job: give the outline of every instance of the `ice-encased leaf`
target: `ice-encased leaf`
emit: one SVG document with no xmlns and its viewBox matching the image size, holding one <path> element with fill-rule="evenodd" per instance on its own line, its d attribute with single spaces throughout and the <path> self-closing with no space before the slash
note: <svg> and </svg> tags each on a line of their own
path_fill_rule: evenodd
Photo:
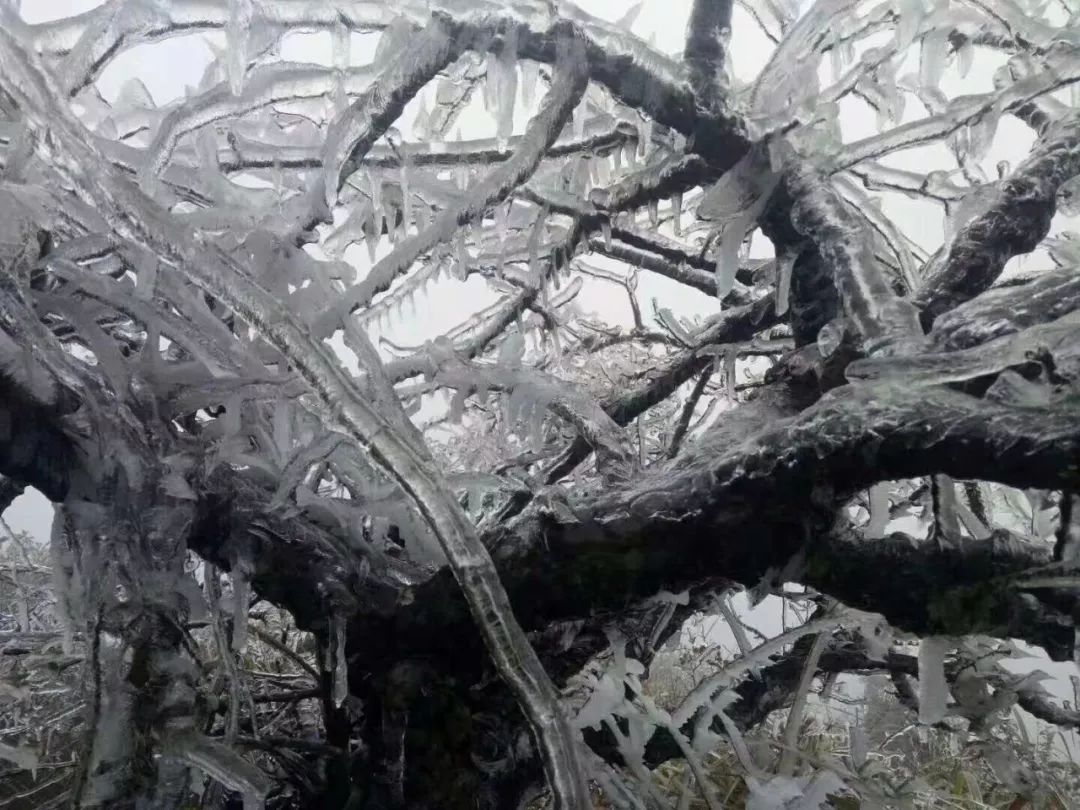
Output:
<svg viewBox="0 0 1080 810">
<path fill-rule="evenodd" d="M 500 346 L 498 357 L 498 363 L 507 368 L 515 369 L 520 367 L 525 351 L 525 342 L 524 337 L 519 330 L 515 329 L 509 333 Z"/>
<path fill-rule="evenodd" d="M 21 769 L 36 772 L 40 759 L 37 750 L 31 745 L 11 745 L 0 742 L 0 759 L 14 764 Z"/>
<path fill-rule="evenodd" d="M 944 668 L 945 657 L 951 649 L 951 644 L 946 637 L 932 636 L 921 640 L 918 656 L 919 700 L 919 710 L 918 719 L 921 724 L 930 725 L 940 722 L 946 716 L 948 703 L 949 691 Z"/>
<path fill-rule="evenodd" d="M 635 3 L 619 18 L 615 21 L 614 25 L 626 31 L 630 31 L 641 11 L 645 0 L 639 0 L 639 2 Z"/>
<path fill-rule="evenodd" d="M 608 673 L 604 673 L 597 682 L 586 704 L 580 709 L 573 722 L 576 728 L 599 728 L 602 722 L 622 706 L 625 700 L 625 688 L 623 682 L 617 679 Z"/>
<path fill-rule="evenodd" d="M 154 109 L 156 105 L 151 94 L 143 82 L 135 76 L 125 81 L 119 90 L 114 108 L 133 107 L 148 110 Z"/>
<path fill-rule="evenodd" d="M 949 36 L 951 32 L 948 28 L 942 27 L 930 32 L 923 37 L 920 54 L 919 73 L 920 84 L 925 87 L 937 87 L 945 68 L 949 45 Z"/>
<path fill-rule="evenodd" d="M 722 176 L 719 181 L 704 192 L 698 206 L 698 217 L 715 223 L 719 246 L 716 268 L 717 297 L 724 297 L 733 287 L 738 264 L 739 250 L 744 238 L 763 210 L 778 182 L 780 175 L 772 169 L 768 150 L 764 148 L 753 148 L 729 171 Z"/>
</svg>

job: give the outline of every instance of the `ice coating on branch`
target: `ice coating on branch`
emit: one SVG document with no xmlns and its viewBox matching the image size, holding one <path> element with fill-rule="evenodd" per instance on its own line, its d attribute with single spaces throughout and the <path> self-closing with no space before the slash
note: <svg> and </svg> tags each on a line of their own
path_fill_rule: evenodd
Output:
<svg viewBox="0 0 1080 810">
<path fill-rule="evenodd" d="M 919 709 L 918 718 L 920 724 L 933 725 L 943 720 L 947 712 L 949 691 L 944 668 L 945 657 L 953 646 L 946 637 L 932 636 L 923 639 L 920 644 L 918 656 L 919 696 Z"/>
</svg>

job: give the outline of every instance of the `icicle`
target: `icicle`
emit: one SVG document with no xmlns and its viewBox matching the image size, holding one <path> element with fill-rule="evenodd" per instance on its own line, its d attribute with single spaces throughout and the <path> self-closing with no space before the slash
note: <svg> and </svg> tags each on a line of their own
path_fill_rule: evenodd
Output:
<svg viewBox="0 0 1080 810">
<path fill-rule="evenodd" d="M 141 300 L 148 301 L 152 299 L 156 288 L 159 261 L 156 255 L 148 251 L 140 252 L 137 264 L 137 275 L 135 297 Z"/>
<path fill-rule="evenodd" d="M 612 174 L 611 158 L 607 154 L 599 157 L 594 161 L 596 170 L 597 184 L 601 187 L 605 187 L 611 184 Z"/>
<path fill-rule="evenodd" d="M 412 223 L 412 202 L 410 186 L 410 164 L 408 148 L 405 143 L 401 143 L 399 149 L 401 160 L 400 182 L 402 197 L 402 233 L 404 237 L 408 236 L 410 227 Z"/>
<path fill-rule="evenodd" d="M 238 97 L 242 93 L 245 74 L 247 67 L 248 34 L 252 27 L 254 12 L 253 0 L 229 0 L 229 14 L 225 29 L 228 55 L 227 71 L 231 92 Z"/>
<path fill-rule="evenodd" d="M 530 275 L 532 279 L 537 281 L 542 278 L 539 256 L 539 252 L 541 235 L 544 230 L 547 213 L 546 209 L 542 209 L 538 215 L 531 232 L 528 242 L 528 258 Z"/>
<path fill-rule="evenodd" d="M 616 146 L 616 147 L 612 152 L 613 170 L 616 174 L 622 170 L 623 154 L 625 147 L 625 143 Z"/>
<path fill-rule="evenodd" d="M 733 288 L 738 266 L 738 258 L 741 241 L 734 238 L 734 229 L 725 229 L 719 237 L 720 245 L 720 250 L 715 267 L 716 294 L 718 299 L 723 299 Z"/>
<path fill-rule="evenodd" d="M 371 199 L 373 210 L 374 231 L 377 237 L 381 237 L 385 221 L 385 211 L 381 197 L 382 189 L 382 179 L 375 171 L 368 171 L 368 178 L 371 194 Z"/>
<path fill-rule="evenodd" d="M 724 373 L 727 397 L 731 402 L 735 402 L 737 393 L 736 386 L 736 367 L 737 353 L 735 349 L 731 347 L 724 357 Z"/>
<path fill-rule="evenodd" d="M 496 259 L 496 274 L 501 277 L 504 273 L 505 261 L 505 251 L 508 238 L 508 222 L 510 210 L 512 206 L 512 201 L 508 201 L 506 204 L 497 206 L 495 211 L 496 233 L 498 244 Z"/>
<path fill-rule="evenodd" d="M 883 539 L 890 518 L 889 488 L 887 483 L 880 483 L 871 487 L 868 492 L 869 506 L 869 522 L 864 531 L 865 538 L 873 539 Z"/>
<path fill-rule="evenodd" d="M 944 659 L 951 646 L 946 638 L 938 636 L 924 638 L 920 645 L 918 656 L 919 698 L 919 713 L 918 720 L 920 724 L 931 725 L 941 721 L 946 716 L 949 692 L 944 669 Z"/>
<path fill-rule="evenodd" d="M 967 77 L 973 63 L 974 55 L 974 48 L 969 39 L 965 40 L 959 47 L 956 52 L 958 73 L 961 78 Z"/>
<path fill-rule="evenodd" d="M 515 26 L 507 32 L 505 40 L 497 55 L 493 59 L 489 58 L 489 72 L 486 85 L 493 85 L 493 103 L 497 129 L 496 136 L 500 143 L 500 147 L 505 148 L 506 143 L 513 133 L 514 114 L 517 91 L 517 67 L 518 33 Z"/>
<path fill-rule="evenodd" d="M 250 592 L 250 583 L 243 568 L 243 564 L 237 561 L 233 566 L 231 573 L 233 592 L 233 613 L 232 646 L 233 651 L 241 653 L 246 646 L 248 626 L 248 607 Z"/>
<path fill-rule="evenodd" d="M 776 315 L 781 316 L 788 312 L 789 305 L 791 278 L 794 264 L 798 255 L 794 252 L 789 252 L 782 255 L 777 262 L 776 291 Z"/>
<path fill-rule="evenodd" d="M 639 120 L 638 130 L 639 136 L 637 146 L 637 156 L 643 159 L 647 156 L 649 148 L 651 144 L 653 125 L 652 119 L 648 118 L 643 118 Z"/>
<path fill-rule="evenodd" d="M 351 33 L 344 21 L 340 20 L 332 27 L 332 54 L 333 66 L 336 71 L 343 71 L 349 67 L 351 59 Z"/>
<path fill-rule="evenodd" d="M 533 102 L 535 99 L 535 91 L 539 77 L 539 64 L 530 60 L 526 60 L 521 63 L 521 71 L 522 99 L 527 109 L 531 110 Z"/>
<path fill-rule="evenodd" d="M 380 237 L 375 224 L 374 210 L 372 209 L 369 213 L 368 217 L 364 225 L 364 237 L 370 262 L 374 264 L 376 260 L 376 253 Z"/>
<path fill-rule="evenodd" d="M 673 222 L 673 231 L 676 236 L 681 236 L 682 232 L 681 221 L 683 198 L 682 192 L 677 192 L 672 195 L 671 203 Z"/>
<path fill-rule="evenodd" d="M 348 695 L 348 666 L 346 654 L 346 623 L 345 619 L 335 614 L 332 623 L 334 627 L 334 649 L 333 654 L 334 660 L 333 695 L 335 706 L 341 707 Z"/>
<path fill-rule="evenodd" d="M 574 139 L 580 139 L 584 136 L 586 113 L 584 101 L 575 107 L 572 112 L 572 131 Z"/>
<path fill-rule="evenodd" d="M 648 212 L 648 219 L 650 224 L 653 228 L 657 227 L 659 222 L 658 201 L 654 199 L 650 199 L 647 206 Z"/>
<path fill-rule="evenodd" d="M 453 274 L 456 279 L 460 281 L 467 281 L 469 262 L 468 255 L 466 250 L 463 232 L 459 229 L 456 233 L 454 239 L 454 253 Z"/>
<path fill-rule="evenodd" d="M 603 219 L 600 224 L 601 229 L 606 249 L 610 251 L 612 247 L 612 227 L 609 219 Z"/>
</svg>

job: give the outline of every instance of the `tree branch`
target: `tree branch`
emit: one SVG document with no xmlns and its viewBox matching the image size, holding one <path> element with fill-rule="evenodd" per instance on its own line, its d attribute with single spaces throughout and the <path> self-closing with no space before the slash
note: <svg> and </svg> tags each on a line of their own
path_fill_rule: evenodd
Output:
<svg viewBox="0 0 1080 810">
<path fill-rule="evenodd" d="M 987 289 L 995 281 L 1010 258 L 1033 250 L 1047 234 L 1056 209 L 1057 191 L 1066 181 L 1080 173 L 1080 114 L 1074 114 L 1050 128 L 1030 154 L 1009 177 L 999 183 L 995 193 L 975 216 L 965 224 L 923 272 L 924 282 L 915 299 L 925 323 L 933 323 L 936 318 Z"/>
<path fill-rule="evenodd" d="M 292 363 L 310 386 L 324 413 L 336 414 L 336 420 L 366 452 L 396 480 L 433 529 L 468 600 L 499 671 L 511 686 L 538 737 L 548 778 L 561 807 L 585 808 L 589 795 L 575 751 L 574 738 L 558 706 L 555 691 L 513 615 L 503 587 L 487 553 L 431 461 L 395 432 L 374 410 L 349 377 L 284 306 L 255 283 L 229 256 L 203 243 L 119 175 L 91 146 L 93 140 L 59 101 L 61 93 L 33 55 L 0 26 L 0 87 L 17 103 L 29 128 L 38 133 L 50 132 L 50 158 L 86 201 L 96 205 L 113 228 L 183 271 L 192 282 L 233 309 Z"/>
<path fill-rule="evenodd" d="M 323 315 L 315 326 L 315 333 L 324 336 L 331 334 L 351 312 L 366 304 L 378 293 L 388 289 L 393 279 L 406 270 L 420 256 L 453 236 L 457 229 L 483 216 L 490 207 L 503 201 L 526 179 L 533 173 L 547 149 L 554 143 L 560 131 L 584 92 L 587 82 L 587 65 L 580 45 L 575 42 L 567 45 L 567 51 L 560 59 L 551 89 L 540 110 L 529 123 L 526 134 L 513 157 L 493 170 L 468 193 L 460 204 L 441 213 L 432 225 L 398 245 L 390 254 L 379 261 L 362 281 L 349 289 L 338 302 Z"/>
</svg>

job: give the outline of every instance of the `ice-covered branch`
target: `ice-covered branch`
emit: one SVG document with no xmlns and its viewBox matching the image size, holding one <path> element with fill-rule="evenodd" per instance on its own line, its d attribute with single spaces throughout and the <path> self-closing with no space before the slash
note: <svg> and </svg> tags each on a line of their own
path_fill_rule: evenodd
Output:
<svg viewBox="0 0 1080 810">
<path fill-rule="evenodd" d="M 725 45 L 731 34 L 732 0 L 695 0 L 690 11 L 684 57 L 689 70 L 689 81 L 698 104 L 704 108 L 712 110 L 719 109 L 725 101 L 723 95 L 727 88 L 726 72 L 729 68 L 725 63 Z"/>
<path fill-rule="evenodd" d="M 322 159 L 323 178 L 327 205 L 332 207 L 344 182 L 360 165 L 363 158 L 401 113 L 409 100 L 440 71 L 457 56 L 461 46 L 452 30 L 441 20 L 433 19 L 422 32 L 410 41 L 410 47 L 391 54 L 370 85 L 329 127 Z"/>
<path fill-rule="evenodd" d="M 585 90 L 588 74 L 583 49 L 576 39 L 570 38 L 566 42 L 550 91 L 539 111 L 529 123 L 526 134 L 513 157 L 495 168 L 469 191 L 460 203 L 442 212 L 431 225 L 397 245 L 389 255 L 378 261 L 362 281 L 347 291 L 335 305 L 321 317 L 315 328 L 317 334 L 329 335 L 354 311 L 370 302 L 373 296 L 389 288 L 394 279 L 409 268 L 416 259 L 436 246 L 450 239 L 459 228 L 483 217 L 490 207 L 504 200 L 533 173 L 545 152 L 555 140 Z"/>
<path fill-rule="evenodd" d="M 678 154 L 665 157 L 653 164 L 642 167 L 607 187 L 593 189 L 589 195 L 589 202 L 601 211 L 612 213 L 641 207 L 645 203 L 678 193 L 701 183 L 708 175 L 705 161 L 696 154 Z"/>
<path fill-rule="evenodd" d="M 626 391 L 612 395 L 601 404 L 617 424 L 625 426 L 653 406 L 667 399 L 680 387 L 713 361 L 711 356 L 699 351 L 703 347 L 719 343 L 734 343 L 750 340 L 755 334 L 776 324 L 774 296 L 767 295 L 752 304 L 726 310 L 696 336 L 694 345 L 676 354 L 648 372 L 640 383 Z M 579 440 L 572 443 L 560 456 L 557 462 L 544 472 L 547 483 L 555 483 L 569 473 L 589 455 L 589 445 Z"/>
<path fill-rule="evenodd" d="M 1080 278 L 1075 267 L 1070 265 L 1046 271 L 1033 280 L 1018 285 L 991 289 L 943 313 L 936 318 L 929 336 L 934 346 L 943 351 L 965 348 L 1042 323 L 1047 323 L 1080 309 Z"/>
<path fill-rule="evenodd" d="M 163 171 L 181 138 L 200 128 L 221 120 L 238 118 L 247 113 L 278 103 L 329 96 L 339 86 L 348 95 L 355 96 L 366 90 L 377 73 L 371 66 L 347 69 L 340 75 L 324 66 L 285 62 L 261 66 L 246 77 L 242 94 L 236 95 L 227 80 L 194 96 L 171 111 L 162 121 L 148 150 L 148 170 L 158 175 Z"/>
<path fill-rule="evenodd" d="M 360 0 L 342 8 L 299 0 L 279 0 L 273 4 L 258 4 L 254 11 L 252 25 L 267 32 L 291 30 L 331 30 L 343 24 L 350 31 L 383 30 L 402 18 L 417 29 L 429 24 L 433 15 L 453 24 L 462 40 L 484 43 L 500 32 L 517 27 L 519 57 L 553 64 L 560 32 L 572 26 L 583 38 L 588 53 L 592 79 L 604 85 L 627 106 L 641 110 L 660 123 L 689 135 L 702 124 L 682 66 L 631 34 L 570 4 L 559 9 L 526 0 L 483 4 L 473 9 L 452 0 L 404 0 L 391 8 L 378 0 Z M 225 28 L 230 17 L 227 3 L 210 4 L 201 0 L 177 0 L 166 5 L 116 15 L 116 2 L 71 17 L 29 27 L 36 49 L 54 58 L 71 55 L 85 32 L 90 31 L 86 46 L 78 50 L 78 60 L 67 64 L 73 93 L 95 79 L 116 53 L 143 42 Z M 726 147 L 742 143 L 731 120 L 715 119 L 710 123 L 724 136 L 704 145 L 723 153 Z"/>
<path fill-rule="evenodd" d="M 1080 81 L 1080 69 L 1075 58 L 1070 54 L 1060 60 L 1056 70 L 1048 70 L 1020 80 L 1001 90 L 980 96 L 958 98 L 952 101 L 944 112 L 898 126 L 879 135 L 869 137 L 843 146 L 839 153 L 828 161 L 828 169 L 833 172 L 850 168 L 866 160 L 871 160 L 896 151 L 943 139 L 967 125 L 972 124 L 986 116 L 992 117 L 1000 115 L 1002 111 L 1019 108 L 1046 94 Z"/>
<path fill-rule="evenodd" d="M 651 271 L 711 295 L 716 295 L 716 273 L 703 270 L 687 265 L 674 263 L 662 257 L 630 246 L 620 241 L 613 240 L 609 242 L 602 238 L 594 237 L 589 240 L 589 246 L 592 251 L 624 262 L 632 266 Z"/>
<path fill-rule="evenodd" d="M 569 383 L 535 369 L 513 369 L 498 365 L 494 367 L 448 359 L 437 370 L 436 382 L 458 390 L 459 397 L 475 390 L 494 390 L 511 392 L 520 388 L 527 391 L 539 401 L 546 402 L 553 413 L 572 424 L 597 455 L 598 466 L 608 481 L 627 480 L 636 466 L 636 456 L 620 426 L 588 394 Z"/>
<path fill-rule="evenodd" d="M 1037 143 L 1032 152 L 1010 175 L 1000 182 L 988 198 L 931 261 L 923 273 L 924 282 L 915 299 L 928 323 L 985 290 L 995 281 L 1010 258 L 1033 250 L 1046 235 L 1055 212 L 1057 192 L 1066 181 L 1080 174 L 1080 114 L 1072 114 L 1049 129 Z"/>
<path fill-rule="evenodd" d="M 830 269 L 845 310 L 866 343 L 866 351 L 871 352 L 887 344 L 902 342 L 921 335 L 917 310 L 909 301 L 900 298 L 892 289 L 871 251 L 864 228 L 854 221 L 854 216 L 823 175 L 802 168 L 789 174 L 788 185 L 794 198 L 793 222 L 796 228 L 815 245 L 817 251 Z"/>
<path fill-rule="evenodd" d="M 96 205 L 111 227 L 183 272 L 192 282 L 234 310 L 291 363 L 308 384 L 325 420 L 333 418 L 402 488 L 438 538 L 499 671 L 511 687 L 537 735 L 549 781 L 561 807 L 586 808 L 588 792 L 576 755 L 574 738 L 558 706 L 555 690 L 513 615 L 505 592 L 488 554 L 429 457 L 423 455 L 384 421 L 324 347 L 315 342 L 287 308 L 254 282 L 248 272 L 220 250 L 210 246 L 173 219 L 120 174 L 93 147 L 91 138 L 66 107 L 61 91 L 41 65 L 39 57 L 19 44 L 12 34 L 0 28 L 0 88 L 15 101 L 27 125 L 40 134 L 49 131 L 49 158 L 82 198 Z"/>
<path fill-rule="evenodd" d="M 700 441 L 716 452 L 697 452 L 676 471 L 649 473 L 624 489 L 570 505 L 570 511 L 525 513 L 514 529 L 505 529 L 498 544 L 501 564 L 515 568 L 535 551 L 573 565 L 570 549 L 583 544 L 610 561 L 614 593 L 635 589 L 636 578 L 616 574 L 616 561 L 625 553 L 645 555 L 642 565 L 668 587 L 678 587 L 682 577 L 705 566 L 739 578 L 741 566 L 779 565 L 796 551 L 814 511 L 809 504 L 775 511 L 775 526 L 754 507 L 758 503 L 810 497 L 815 481 L 830 481 L 837 497 L 876 481 L 944 471 L 958 478 L 983 477 L 992 469 L 994 478 L 1016 486 L 1069 487 L 1075 476 L 1069 461 L 1080 449 L 1080 436 L 1068 405 L 1048 407 L 1033 421 L 1026 408 L 1005 406 L 940 388 L 906 389 L 889 384 L 838 389 L 795 418 L 768 425 L 740 443 L 741 425 L 719 426 Z M 805 581 L 848 603 L 883 612 L 892 622 L 916 631 L 970 632 L 969 621 L 987 621 L 962 612 L 931 614 L 929 606 L 963 598 L 964 588 L 985 587 L 988 569 L 979 562 L 982 545 L 950 549 L 906 539 L 879 546 L 853 537 L 809 546 L 810 564 Z M 895 576 L 895 565 L 874 567 L 889 579 L 888 593 L 868 593 L 862 565 L 842 565 L 838 561 L 853 558 L 855 542 L 861 543 L 859 557 L 909 553 L 911 576 Z M 1045 621 L 1025 629 L 1013 626 L 1008 614 L 992 614 L 1003 624 L 995 629 L 1028 636 L 1062 656 L 1072 647 L 1071 631 Z M 1017 574 L 1048 559 L 1049 553 L 1010 539 L 1006 545 L 987 546 L 994 560 L 1004 554 L 1006 569 Z M 754 558 L 742 543 L 716 543 L 714 538 L 739 536 L 731 527 L 752 521 L 755 548 L 768 547 L 770 562 Z M 551 596 L 550 609 L 560 610 L 593 598 L 572 588 Z M 972 564 L 927 565 L 918 561 L 919 555 L 973 554 Z M 549 588 L 569 580 L 552 570 Z M 672 559 L 671 539 L 678 538 L 682 551 Z M 667 538 L 663 551 L 651 542 L 657 535 Z M 930 571 L 956 580 L 927 580 Z M 924 581 L 932 598 L 921 596 Z"/>
<path fill-rule="evenodd" d="M 965 349 L 888 358 L 871 358 L 855 361 L 848 366 L 845 373 L 850 381 L 892 380 L 913 386 L 955 383 L 995 375 L 1007 369 L 1027 367 L 1035 363 L 1044 362 L 1063 369 L 1072 364 L 1080 353 L 1080 319 L 1075 312 L 1048 323 L 1034 325 L 1013 334 L 1005 335 Z"/>
<path fill-rule="evenodd" d="M 505 144 L 490 138 L 471 140 L 403 143 L 396 148 L 376 144 L 362 159 L 362 165 L 383 168 L 400 168 L 402 152 L 408 152 L 410 165 L 419 167 L 476 166 L 500 163 L 511 158 L 521 142 L 523 135 L 508 138 Z M 223 171 L 234 172 L 279 166 L 283 168 L 316 168 L 322 165 L 322 151 L 320 147 L 270 144 L 236 135 L 230 139 L 230 147 L 219 151 L 219 162 Z M 560 157 L 581 153 L 603 155 L 637 141 L 637 131 L 627 123 L 596 118 L 587 123 L 583 134 L 579 137 L 572 135 L 559 137 L 544 154 L 545 159 Z"/>
</svg>

